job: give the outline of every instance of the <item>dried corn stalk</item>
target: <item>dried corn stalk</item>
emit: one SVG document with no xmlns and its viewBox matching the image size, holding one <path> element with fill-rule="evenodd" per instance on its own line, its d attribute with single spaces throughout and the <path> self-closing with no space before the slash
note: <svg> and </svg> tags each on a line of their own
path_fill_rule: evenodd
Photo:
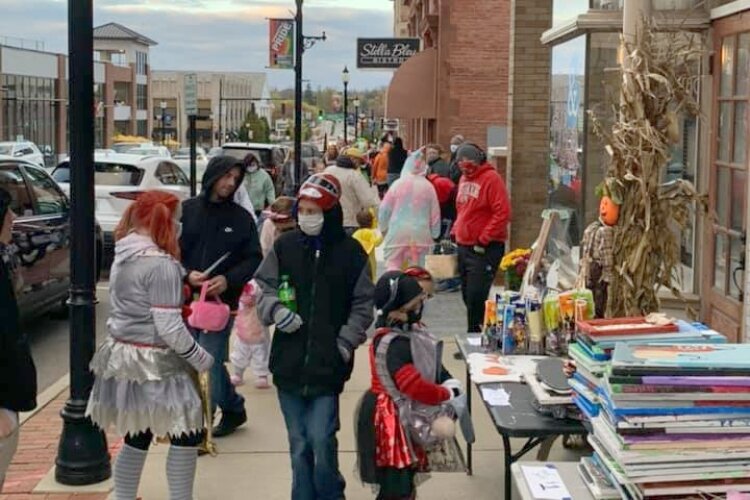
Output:
<svg viewBox="0 0 750 500">
<path fill-rule="evenodd" d="M 614 252 L 615 269 L 609 287 L 607 317 L 619 317 L 646 314 L 660 310 L 658 292 L 664 286 L 681 299 L 678 274 L 680 250 L 679 233 L 687 227 L 691 208 L 697 201 L 705 208 L 705 197 L 698 194 L 690 182 L 680 180 L 664 185 L 664 174 L 671 156 L 671 148 L 679 139 L 678 114 L 699 115 L 699 107 L 695 90 L 699 76 L 697 69 L 702 52 L 701 44 L 697 37 L 684 33 L 660 33 L 657 38 L 654 23 L 644 19 L 643 26 L 634 43 L 621 42 L 625 60 L 622 71 L 621 102 L 615 109 L 615 123 L 609 131 L 590 110 L 595 133 L 604 143 L 610 158 L 606 188 L 616 202 L 621 203 L 619 222 L 615 229 Z"/>
</svg>

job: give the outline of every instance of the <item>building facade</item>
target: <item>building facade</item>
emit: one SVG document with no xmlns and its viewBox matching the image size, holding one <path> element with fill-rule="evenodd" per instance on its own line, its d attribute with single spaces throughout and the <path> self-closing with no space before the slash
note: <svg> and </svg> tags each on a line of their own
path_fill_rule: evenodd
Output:
<svg viewBox="0 0 750 500">
<path fill-rule="evenodd" d="M 406 61 L 395 73 L 388 90 L 386 110 L 387 117 L 401 119 L 400 133 L 412 147 L 435 141 L 446 147 L 453 135 L 460 134 L 482 146 L 501 146 L 502 138 L 507 130 L 509 29 L 510 0 L 464 0 L 460 2 L 439 0 L 395 0 L 394 5 L 394 34 L 398 36 L 415 37 L 421 40 L 421 52 Z"/>
<path fill-rule="evenodd" d="M 146 137 L 151 136 L 150 79 L 149 49 L 157 42 L 117 23 L 108 23 L 94 29 L 94 40 L 95 60 L 104 62 L 107 66 L 104 94 L 111 102 L 100 101 L 105 109 L 96 112 L 104 118 L 105 138 L 110 139 L 117 135 L 132 135 Z M 107 106 L 111 107 L 111 112 L 107 113 Z"/>
<path fill-rule="evenodd" d="M 68 153 L 67 117 L 68 113 L 68 61 L 65 55 L 12 46 L 0 46 L 0 141 L 28 140 L 36 143 L 45 154 L 49 167 Z M 98 149 L 112 144 L 116 133 L 149 136 L 148 95 L 150 91 L 148 58 L 149 49 L 155 42 L 120 25 L 113 23 L 95 28 L 94 53 L 95 144 Z"/>
<path fill-rule="evenodd" d="M 674 147 L 664 182 L 681 178 L 693 182 L 700 192 L 708 193 L 710 217 L 696 217 L 681 235 L 680 278 L 683 293 L 700 313 L 700 319 L 735 341 L 750 340 L 750 273 L 744 273 L 750 254 L 747 242 L 750 213 L 748 176 L 750 101 L 750 2 L 743 0 L 502 0 L 491 1 L 403 0 L 394 2 L 394 35 L 421 38 L 423 50 L 396 71 L 389 89 L 387 116 L 402 119 L 402 132 L 412 147 L 436 140 L 444 144 L 456 132 L 481 145 L 491 144 L 495 125 L 508 128 L 505 148 L 489 148 L 502 156 L 497 163 L 508 184 L 513 206 L 510 248 L 530 245 L 539 233 L 542 210 L 552 208 L 567 222 L 566 235 L 574 246 L 578 244 L 584 228 L 598 216 L 598 199 L 594 190 L 605 176 L 608 159 L 601 143 L 593 134 L 589 109 L 605 120 L 611 119 L 611 106 L 619 91 L 619 47 L 623 24 L 623 5 L 648 9 L 662 29 L 680 30 L 705 42 L 705 56 L 699 65 L 700 83 L 696 90 L 701 102 L 702 118 L 680 117 L 681 141 Z"/>
<path fill-rule="evenodd" d="M 239 135 L 240 130 L 244 127 L 247 115 L 254 109 L 257 115 L 271 123 L 272 109 L 266 74 L 249 72 L 195 72 L 198 84 L 197 90 L 199 119 L 196 125 L 198 143 L 204 147 L 212 147 Z M 186 113 L 184 96 L 185 76 L 191 72 L 175 71 L 153 71 L 152 76 L 154 93 L 151 104 L 153 111 L 152 117 L 153 135 L 154 140 L 169 139 L 182 143 L 188 143 L 189 120 Z"/>
</svg>

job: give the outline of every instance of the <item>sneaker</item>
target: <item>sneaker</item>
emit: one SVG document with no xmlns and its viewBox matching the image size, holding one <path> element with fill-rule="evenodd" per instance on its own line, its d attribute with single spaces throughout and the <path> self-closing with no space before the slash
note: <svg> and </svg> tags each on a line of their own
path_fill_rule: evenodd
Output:
<svg viewBox="0 0 750 500">
<path fill-rule="evenodd" d="M 233 386 L 238 387 L 244 385 L 245 383 L 243 378 L 242 375 L 236 374 L 234 374 L 230 376 L 230 382 Z"/>
<path fill-rule="evenodd" d="M 267 376 L 259 376 L 258 378 L 257 376 L 255 383 L 255 387 L 258 389 L 268 389 L 270 388 L 270 384 Z"/>
<path fill-rule="evenodd" d="M 247 415 L 245 409 L 240 412 L 222 412 L 222 418 L 218 425 L 215 426 L 213 430 L 213 436 L 217 438 L 228 436 L 233 433 L 241 426 L 247 422 Z"/>
</svg>

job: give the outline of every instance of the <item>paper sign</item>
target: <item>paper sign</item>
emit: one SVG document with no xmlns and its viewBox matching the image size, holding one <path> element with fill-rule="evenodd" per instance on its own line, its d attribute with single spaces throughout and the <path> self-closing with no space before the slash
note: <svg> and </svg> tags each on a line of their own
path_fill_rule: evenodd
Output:
<svg viewBox="0 0 750 500">
<path fill-rule="evenodd" d="M 491 406 L 510 406 L 510 395 L 502 388 L 494 389 L 483 387 L 481 389 L 483 399 Z"/>
<path fill-rule="evenodd" d="M 537 500 L 573 500 L 557 470 L 554 466 L 550 465 L 545 466 L 522 466 L 522 471 L 528 487 L 533 498 Z"/>
<path fill-rule="evenodd" d="M 472 346 L 477 347 L 481 347 L 481 337 L 468 337 L 467 339 L 467 343 Z"/>
</svg>

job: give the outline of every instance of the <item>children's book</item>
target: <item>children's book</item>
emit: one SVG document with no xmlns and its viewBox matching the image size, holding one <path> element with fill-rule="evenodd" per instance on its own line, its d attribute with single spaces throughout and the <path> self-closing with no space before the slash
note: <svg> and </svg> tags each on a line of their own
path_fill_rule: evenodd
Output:
<svg viewBox="0 0 750 500">
<path fill-rule="evenodd" d="M 625 343 L 618 343 L 613 354 L 612 365 L 612 372 L 616 374 L 643 375 L 664 374 L 685 375 L 689 374 L 702 375 L 712 374 L 741 375 L 750 375 L 750 344 L 684 344 L 670 345 L 648 344 L 637 345 Z"/>
</svg>

